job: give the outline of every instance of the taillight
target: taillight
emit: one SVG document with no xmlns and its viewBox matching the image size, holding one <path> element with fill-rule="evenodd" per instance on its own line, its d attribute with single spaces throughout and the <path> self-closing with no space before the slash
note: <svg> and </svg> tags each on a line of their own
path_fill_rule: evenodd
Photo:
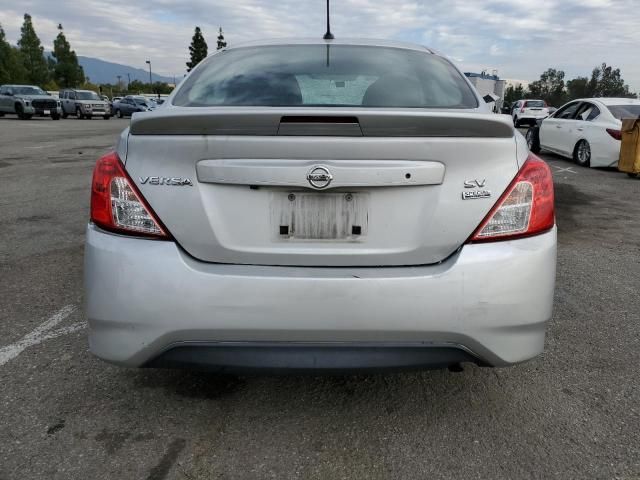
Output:
<svg viewBox="0 0 640 480">
<path fill-rule="evenodd" d="M 91 221 L 103 229 L 120 233 L 134 235 L 168 239 L 169 236 L 126 172 L 116 153 L 112 152 L 100 158 L 95 165 L 92 181 L 91 200 Z"/>
<path fill-rule="evenodd" d="M 470 238 L 469 242 L 482 242 L 511 239 L 535 235 L 545 232 L 553 228 L 555 221 L 553 180 L 550 169 L 546 163 L 531 153 L 514 179 L 501 197 Z"/>
<path fill-rule="evenodd" d="M 612 137 L 617 140 L 621 140 L 622 139 L 622 135 L 621 130 L 611 129 L 607 128 L 609 129 L 606 129 L 607 133 Z"/>
</svg>

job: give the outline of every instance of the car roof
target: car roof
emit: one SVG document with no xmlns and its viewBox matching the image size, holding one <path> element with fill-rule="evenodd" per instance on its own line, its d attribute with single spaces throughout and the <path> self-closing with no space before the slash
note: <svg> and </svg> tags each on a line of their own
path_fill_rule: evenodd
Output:
<svg viewBox="0 0 640 480">
<path fill-rule="evenodd" d="M 615 105 L 631 105 L 640 104 L 640 100 L 631 98 L 604 97 L 598 97 L 594 98 L 577 99 L 580 101 L 596 101 L 606 106 Z"/>
<path fill-rule="evenodd" d="M 298 45 L 337 45 L 368 46 L 394 48 L 413 50 L 437 54 L 437 52 L 431 48 L 413 43 L 382 39 L 362 38 L 339 38 L 332 40 L 325 40 L 319 37 L 297 38 L 279 38 L 256 41 L 248 41 L 235 44 L 231 47 L 227 47 L 223 50 L 230 50 L 250 47 L 273 46 Z"/>
<path fill-rule="evenodd" d="M 36 85 L 22 84 L 2 84 L 4 85 L 0 85 L 0 87 L 24 87 L 41 88 L 37 86 Z"/>
</svg>

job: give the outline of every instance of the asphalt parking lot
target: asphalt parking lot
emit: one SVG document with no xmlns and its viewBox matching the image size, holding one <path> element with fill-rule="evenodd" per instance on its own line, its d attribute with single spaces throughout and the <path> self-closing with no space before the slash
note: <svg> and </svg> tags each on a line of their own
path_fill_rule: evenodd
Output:
<svg viewBox="0 0 640 480">
<path fill-rule="evenodd" d="M 545 354 L 532 362 L 507 369 L 466 368 L 461 374 L 444 371 L 367 376 L 319 377 L 226 377 L 194 372 L 158 370 L 126 370 L 101 362 L 88 352 L 82 303 L 83 237 L 88 215 L 90 179 L 94 161 L 111 147 L 128 120 L 93 121 L 36 119 L 26 122 L 7 117 L 0 119 L 0 385 L 0 479 L 123 479 L 382 478 L 481 479 L 557 478 L 639 479 L 640 471 L 640 182 L 612 170 L 586 170 L 556 156 L 543 156 L 552 166 L 556 185 L 559 244 L 555 314 L 549 326 Z"/>
</svg>

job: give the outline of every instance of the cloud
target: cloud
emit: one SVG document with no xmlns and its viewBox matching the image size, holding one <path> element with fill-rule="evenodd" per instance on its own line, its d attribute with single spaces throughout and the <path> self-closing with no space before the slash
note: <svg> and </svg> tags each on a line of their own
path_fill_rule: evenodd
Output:
<svg viewBox="0 0 640 480">
<path fill-rule="evenodd" d="M 548 67 L 563 69 L 569 78 L 579 75 L 588 76 L 595 65 L 606 62 L 620 68 L 626 81 L 640 91 L 640 64 L 637 60 L 640 34 L 633 11 L 637 10 L 637 0 L 483 0 L 386 0 L 332 0 L 332 28 L 336 36 L 390 38 L 423 43 L 451 57 L 465 70 L 498 69 L 501 76 L 534 79 Z M 292 36 L 321 36 L 324 32 L 324 0 L 192 0 L 185 2 L 174 0 L 109 0 L 85 0 L 80 8 L 76 0 L 23 0 L 20 6 L 0 10 L 0 20 L 10 40 L 17 41 L 24 11 L 31 13 L 37 31 L 46 48 L 51 48 L 58 21 L 63 24 L 67 36 L 77 53 L 144 68 L 146 59 L 151 59 L 155 71 L 162 74 L 182 76 L 188 57 L 188 47 L 195 24 L 202 28 L 212 52 L 215 48 L 217 29 L 222 26 L 230 46 L 246 40 Z"/>
</svg>

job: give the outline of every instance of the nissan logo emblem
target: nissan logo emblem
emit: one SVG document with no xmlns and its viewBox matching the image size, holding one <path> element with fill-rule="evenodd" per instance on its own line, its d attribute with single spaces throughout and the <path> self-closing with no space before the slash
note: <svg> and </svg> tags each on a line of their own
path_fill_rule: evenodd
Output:
<svg viewBox="0 0 640 480">
<path fill-rule="evenodd" d="M 307 175 L 307 179 L 311 186 L 317 189 L 322 189 L 328 187 L 332 180 L 333 180 L 333 176 L 327 168 L 323 166 L 314 166 Z"/>
</svg>

